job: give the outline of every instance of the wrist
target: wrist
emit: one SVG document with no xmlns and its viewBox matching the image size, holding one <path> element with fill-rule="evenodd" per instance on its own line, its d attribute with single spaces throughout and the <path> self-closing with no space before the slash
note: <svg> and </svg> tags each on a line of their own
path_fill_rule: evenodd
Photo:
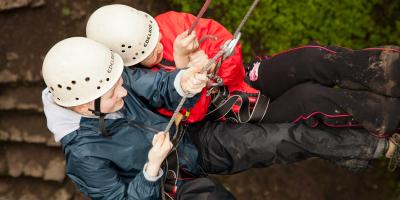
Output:
<svg viewBox="0 0 400 200">
<path fill-rule="evenodd" d="M 180 52 L 174 51 L 173 54 L 174 56 L 183 57 L 188 57 L 189 55 L 189 54 L 184 52 Z"/>
<path fill-rule="evenodd" d="M 181 69 L 183 68 L 187 68 L 187 66 L 189 62 L 189 56 L 182 55 L 178 55 L 174 54 L 174 59 L 176 67 L 177 68 Z"/>
<path fill-rule="evenodd" d="M 161 166 L 161 163 L 156 163 L 149 161 L 147 165 L 146 166 L 145 170 L 147 174 L 151 177 L 157 177 Z"/>
</svg>

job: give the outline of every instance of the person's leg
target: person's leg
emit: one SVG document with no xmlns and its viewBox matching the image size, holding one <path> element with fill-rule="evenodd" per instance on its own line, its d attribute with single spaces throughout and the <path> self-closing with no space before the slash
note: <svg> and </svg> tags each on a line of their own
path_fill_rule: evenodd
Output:
<svg viewBox="0 0 400 200">
<path fill-rule="evenodd" d="M 400 99 L 383 96 L 370 92 L 328 87 L 312 82 L 307 82 L 298 85 L 290 89 L 282 95 L 270 103 L 267 113 L 262 122 L 271 123 L 295 122 L 302 119 L 310 119 L 319 118 L 324 124 L 335 126 L 335 121 L 338 120 L 338 126 L 344 125 L 339 116 L 349 120 L 348 122 L 353 122 L 352 118 L 348 117 L 347 113 L 353 116 L 354 120 L 371 132 L 378 134 L 391 134 L 395 132 L 400 122 Z"/>
<path fill-rule="evenodd" d="M 250 74 L 258 74 L 257 78 L 250 77 L 250 84 L 264 94 L 268 95 L 272 100 L 278 97 L 292 87 L 300 83 L 311 80 L 327 86 L 338 85 L 348 89 L 369 90 L 375 93 L 396 97 L 400 97 L 400 53 L 399 49 L 389 48 L 368 49 L 353 51 L 338 47 L 308 46 L 293 49 L 265 59 L 251 63 L 250 66 L 255 66 Z"/>
<path fill-rule="evenodd" d="M 242 124 L 223 122 L 204 122 L 190 126 L 188 133 L 190 138 L 199 150 L 200 156 L 200 163 L 205 172 L 219 174 L 231 174 L 240 172 L 253 167 L 265 167 L 275 164 L 291 163 L 307 159 L 313 157 L 318 157 L 329 160 L 349 168 L 362 167 L 366 167 L 369 160 L 383 156 L 387 142 L 387 139 L 377 139 L 363 129 L 335 129 L 323 127 L 319 129 L 313 129 L 301 124 Z"/>
<path fill-rule="evenodd" d="M 208 176 L 208 177 L 195 178 L 191 180 L 183 181 L 182 185 L 178 189 L 176 199 L 179 200 L 232 200 L 236 199 L 223 185 L 213 178 Z"/>
</svg>

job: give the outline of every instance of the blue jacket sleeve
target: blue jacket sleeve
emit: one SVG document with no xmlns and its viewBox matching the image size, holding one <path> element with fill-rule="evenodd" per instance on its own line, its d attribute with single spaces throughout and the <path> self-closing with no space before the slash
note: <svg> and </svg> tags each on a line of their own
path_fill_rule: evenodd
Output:
<svg viewBox="0 0 400 200">
<path fill-rule="evenodd" d="M 171 72 L 167 72 L 163 70 L 154 71 L 147 69 L 142 69 L 138 68 L 132 69 L 126 68 L 122 76 L 124 81 L 125 88 L 129 90 L 138 96 L 147 100 L 148 100 L 151 106 L 157 108 L 161 108 L 161 107 L 173 110 L 176 108 L 182 98 L 175 87 L 174 82 L 177 75 L 181 70 L 175 70 Z M 198 94 L 185 102 L 184 107 L 189 108 L 195 104 L 198 99 Z"/>
<path fill-rule="evenodd" d="M 98 158 L 92 157 L 79 158 L 79 156 L 74 156 L 73 153 L 68 156 L 67 163 L 67 174 L 76 184 L 79 188 L 81 192 L 95 200 L 106 200 L 110 199 L 117 200 L 154 200 L 160 198 L 160 180 L 163 178 L 153 182 L 147 180 L 144 176 L 143 170 L 140 171 L 132 181 L 127 184 L 123 182 L 110 162 Z"/>
</svg>

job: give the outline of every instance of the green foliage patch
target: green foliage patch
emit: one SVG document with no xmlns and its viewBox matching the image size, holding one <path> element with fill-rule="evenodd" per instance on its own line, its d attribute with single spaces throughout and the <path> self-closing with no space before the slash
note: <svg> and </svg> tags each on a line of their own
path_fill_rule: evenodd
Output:
<svg viewBox="0 0 400 200">
<path fill-rule="evenodd" d="M 385 45 L 389 44 L 400 45 L 400 0 L 338 0 L 334 1 L 320 0 L 305 0 L 301 1 L 285 0 L 273 1 L 275 0 L 261 0 L 242 30 L 242 41 L 244 53 L 247 57 L 257 55 L 263 55 L 278 52 L 293 47 L 306 44 L 312 41 L 318 41 L 325 45 L 333 44 L 357 49 L 360 48 Z M 206 16 L 215 19 L 227 27 L 230 31 L 234 31 L 250 6 L 252 2 L 251 0 L 218 0 L 211 3 Z M 180 0 L 169 0 L 177 9 L 195 14 L 199 11 L 204 1 Z"/>
</svg>

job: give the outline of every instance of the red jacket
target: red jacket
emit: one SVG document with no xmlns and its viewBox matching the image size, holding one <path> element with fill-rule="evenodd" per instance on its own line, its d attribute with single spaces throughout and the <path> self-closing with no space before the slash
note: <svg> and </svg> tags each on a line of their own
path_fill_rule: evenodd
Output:
<svg viewBox="0 0 400 200">
<path fill-rule="evenodd" d="M 170 11 L 171 12 L 164 13 L 155 17 L 162 35 L 161 43 L 163 44 L 164 50 L 163 58 L 168 61 L 173 62 L 173 44 L 176 37 L 181 33 L 189 29 L 192 24 L 195 20 L 195 16 L 185 13 Z M 228 88 L 230 92 L 235 91 L 241 91 L 251 93 L 257 93 L 258 91 L 252 88 L 244 82 L 245 74 L 242 58 L 241 46 L 240 44 L 236 46 L 234 55 L 233 55 L 224 61 L 218 73 L 223 80 L 224 83 Z M 210 59 L 217 54 L 223 44 L 228 40 L 233 38 L 231 33 L 219 23 L 211 19 L 205 19 L 201 18 L 195 29 L 198 39 L 200 39 L 206 35 L 212 35 L 217 37 L 217 40 L 206 40 L 200 45 L 200 49 L 204 50 Z M 211 98 L 206 96 L 206 89 L 204 89 L 199 100 L 194 107 L 191 108 L 189 117 L 186 121 L 190 123 L 197 122 L 203 119 L 206 114 Z M 172 112 L 162 109 L 160 112 L 170 117 Z M 160 65 L 158 66 L 161 68 L 164 66 Z"/>
</svg>

